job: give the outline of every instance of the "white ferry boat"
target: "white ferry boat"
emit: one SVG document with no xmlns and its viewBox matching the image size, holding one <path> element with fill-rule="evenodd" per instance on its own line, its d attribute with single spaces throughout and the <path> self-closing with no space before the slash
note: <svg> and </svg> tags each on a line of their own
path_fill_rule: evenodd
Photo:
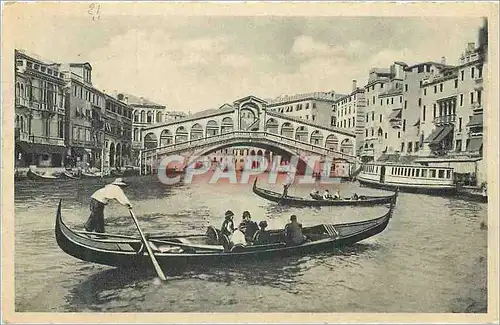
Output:
<svg viewBox="0 0 500 325">
<path fill-rule="evenodd" d="M 378 163 L 369 163 L 363 165 L 357 179 L 362 185 L 387 189 L 393 189 L 399 187 L 401 191 L 446 194 L 452 194 L 456 192 L 456 186 L 454 181 L 453 168 L 445 167 L 433 167 L 421 165 L 409 165 Z"/>
</svg>

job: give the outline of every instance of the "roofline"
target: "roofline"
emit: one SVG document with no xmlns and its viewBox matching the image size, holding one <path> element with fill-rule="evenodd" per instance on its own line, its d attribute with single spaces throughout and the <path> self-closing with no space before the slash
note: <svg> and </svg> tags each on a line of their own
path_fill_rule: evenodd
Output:
<svg viewBox="0 0 500 325">
<path fill-rule="evenodd" d="M 153 125 L 143 128 L 143 130 L 147 130 L 154 129 L 161 127 L 179 124 L 180 123 L 189 122 L 195 120 L 197 120 L 203 118 L 207 118 L 226 114 L 234 112 L 234 108 L 231 108 L 231 110 L 228 109 L 215 112 L 211 114 L 204 116 L 187 116 L 184 118 L 179 119 L 172 121 L 162 123 Z"/>
<path fill-rule="evenodd" d="M 412 69 L 421 65 L 429 65 L 427 64 L 436 65 L 442 67 L 447 67 L 451 68 L 456 66 L 450 65 L 448 65 L 437 62 L 431 61 L 427 61 L 425 62 L 419 63 L 409 66 L 405 67 L 404 70 L 407 71 Z"/>
<path fill-rule="evenodd" d="M 303 98 L 280 102 L 273 103 L 269 103 L 268 102 L 267 107 L 271 107 L 278 106 L 286 104 L 294 103 L 307 100 L 314 100 L 328 102 L 334 103 L 338 100 L 330 99 L 324 99 L 316 98 L 308 96 Z"/>
</svg>

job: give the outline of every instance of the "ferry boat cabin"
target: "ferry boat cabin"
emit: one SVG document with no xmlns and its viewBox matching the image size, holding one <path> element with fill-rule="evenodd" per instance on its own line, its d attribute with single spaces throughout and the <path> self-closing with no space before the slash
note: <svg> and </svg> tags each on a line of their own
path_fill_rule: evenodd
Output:
<svg viewBox="0 0 500 325">
<path fill-rule="evenodd" d="M 443 193 L 457 190 L 454 181 L 453 168 L 445 167 L 435 167 L 415 165 L 405 165 L 367 164 L 362 166 L 360 174 L 358 176 L 358 180 L 361 184 L 369 186 L 391 189 L 398 187 L 402 190 L 422 192 L 439 192 Z"/>
</svg>

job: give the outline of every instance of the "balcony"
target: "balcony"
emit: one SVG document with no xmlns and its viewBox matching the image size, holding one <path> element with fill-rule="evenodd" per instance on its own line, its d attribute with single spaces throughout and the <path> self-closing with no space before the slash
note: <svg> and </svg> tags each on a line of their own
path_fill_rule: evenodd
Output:
<svg viewBox="0 0 500 325">
<path fill-rule="evenodd" d="M 480 78 L 475 79 L 475 83 L 478 84 L 482 84 L 483 82 L 483 77 L 478 77 Z"/>
<path fill-rule="evenodd" d="M 454 114 L 450 115 L 445 115 L 434 118 L 434 123 L 437 126 L 448 124 L 454 124 L 456 120 L 456 115 Z"/>
<path fill-rule="evenodd" d="M 21 131 L 20 128 L 16 127 L 15 130 L 15 141 L 29 142 L 30 140 L 31 142 L 30 137 L 28 132 Z"/>
<path fill-rule="evenodd" d="M 483 112 L 483 108 L 481 103 L 476 102 L 472 104 L 471 103 L 471 108 L 474 114 L 477 114 Z"/>
<path fill-rule="evenodd" d="M 392 128 L 401 128 L 402 124 L 401 119 L 394 119 L 390 121 L 390 124 Z"/>
<path fill-rule="evenodd" d="M 28 141 L 34 143 L 44 144 L 60 146 L 64 146 L 64 139 L 62 138 L 51 137 L 45 136 L 38 136 L 30 135 Z"/>
<path fill-rule="evenodd" d="M 30 107 L 30 103 L 28 99 L 19 97 L 16 97 L 15 101 L 16 105 L 17 107 L 17 105 L 22 106 L 29 108 Z"/>
</svg>

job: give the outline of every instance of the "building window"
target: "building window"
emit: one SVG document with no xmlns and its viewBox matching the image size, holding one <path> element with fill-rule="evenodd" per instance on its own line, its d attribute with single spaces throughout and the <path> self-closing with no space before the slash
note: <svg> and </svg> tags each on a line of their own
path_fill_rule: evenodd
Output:
<svg viewBox="0 0 500 325">
<path fill-rule="evenodd" d="M 385 139 L 388 139 L 388 133 L 386 132 L 384 136 Z"/>
<path fill-rule="evenodd" d="M 398 138 L 401 138 L 401 132 L 398 132 Z"/>
<path fill-rule="evenodd" d="M 478 67 L 478 78 L 482 78 L 482 67 Z"/>
<path fill-rule="evenodd" d="M 375 104 L 375 96 L 373 96 L 372 99 L 372 104 Z"/>
<path fill-rule="evenodd" d="M 473 67 L 471 67 L 471 78 L 474 79 L 475 75 L 475 68 Z"/>
<path fill-rule="evenodd" d="M 372 121 L 374 121 L 374 111 L 372 111 Z"/>
<path fill-rule="evenodd" d="M 463 94 L 460 94 L 460 106 L 463 106 Z"/>
<path fill-rule="evenodd" d="M 423 108 L 422 121 L 425 121 L 426 117 L 426 107 L 424 104 Z"/>
<path fill-rule="evenodd" d="M 368 137 L 368 129 L 365 129 L 365 137 Z"/>
<path fill-rule="evenodd" d="M 380 104 L 382 107 L 383 104 L 383 100 L 380 100 Z"/>
<path fill-rule="evenodd" d="M 425 97 L 426 95 L 426 91 L 427 89 L 425 87 L 423 93 Z"/>
<path fill-rule="evenodd" d="M 461 132 L 462 130 L 462 117 L 459 117 L 459 125 L 458 132 Z"/>
<path fill-rule="evenodd" d="M 374 134 L 374 130 L 372 127 L 371 131 L 371 135 L 373 138 Z"/>
<path fill-rule="evenodd" d="M 458 88 L 458 79 L 455 79 L 454 82 L 454 88 Z"/>
<path fill-rule="evenodd" d="M 404 152 L 404 142 L 401 143 L 401 148 L 400 152 Z"/>
<path fill-rule="evenodd" d="M 418 100 L 418 106 L 421 107 L 422 101 L 422 100 L 420 97 Z"/>
<path fill-rule="evenodd" d="M 436 104 L 433 104 L 433 118 L 436 118 L 436 112 L 437 114 L 436 108 Z"/>
<path fill-rule="evenodd" d="M 399 103 L 402 103 L 402 96 L 400 96 L 399 99 Z"/>
<path fill-rule="evenodd" d="M 462 140 L 456 140 L 456 150 L 454 151 L 458 152 L 461 152 L 462 144 Z"/>
<path fill-rule="evenodd" d="M 379 121 L 381 124 L 382 120 L 382 114 L 380 114 L 379 117 Z"/>
<path fill-rule="evenodd" d="M 316 108 L 316 102 L 315 104 L 313 101 L 312 106 L 313 109 Z"/>
<path fill-rule="evenodd" d="M 407 102 L 405 99 L 404 104 L 404 109 L 407 109 Z"/>
<path fill-rule="evenodd" d="M 470 104 L 473 104 L 474 102 L 474 92 L 470 92 Z"/>
<path fill-rule="evenodd" d="M 366 121 L 367 123 L 369 119 L 369 115 L 367 112 L 366 114 Z"/>
<path fill-rule="evenodd" d="M 461 73 L 461 81 L 464 81 L 464 70 L 462 70 Z"/>
<path fill-rule="evenodd" d="M 434 93 L 437 93 L 437 85 L 434 85 Z"/>
<path fill-rule="evenodd" d="M 405 84 L 405 92 L 409 91 L 408 90 L 408 84 Z"/>
<path fill-rule="evenodd" d="M 414 151 L 417 152 L 419 149 L 419 143 L 417 140 L 415 143 Z"/>
<path fill-rule="evenodd" d="M 412 142 L 408 142 L 407 152 L 410 153 L 412 152 Z"/>
<path fill-rule="evenodd" d="M 480 106 L 482 100 L 482 96 L 480 95 L 482 95 L 482 91 L 480 90 L 478 90 L 477 93 L 477 102 Z"/>
</svg>

